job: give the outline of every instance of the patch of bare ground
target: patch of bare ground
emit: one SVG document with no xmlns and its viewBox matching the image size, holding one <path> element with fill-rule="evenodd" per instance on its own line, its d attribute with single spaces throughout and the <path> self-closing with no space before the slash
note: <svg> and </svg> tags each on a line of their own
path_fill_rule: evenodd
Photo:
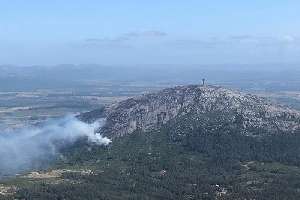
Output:
<svg viewBox="0 0 300 200">
<path fill-rule="evenodd" d="M 11 195 L 12 195 L 16 192 L 17 188 L 14 186 L 5 186 L 0 184 L 0 195 L 4 196 Z"/>
<path fill-rule="evenodd" d="M 33 171 L 35 172 L 30 172 L 30 173 L 23 176 L 22 176 L 23 178 L 38 179 L 46 179 L 57 178 L 61 178 L 64 173 L 80 173 L 82 175 L 92 175 L 95 173 L 91 170 L 76 170 L 64 169 L 60 169 L 58 170 L 54 170 L 43 172 L 39 172 Z"/>
<path fill-rule="evenodd" d="M 247 162 L 243 164 L 240 165 L 243 167 L 245 167 L 246 170 L 249 170 L 251 168 L 248 166 L 254 163 L 254 161 L 249 161 L 251 162 Z"/>
</svg>

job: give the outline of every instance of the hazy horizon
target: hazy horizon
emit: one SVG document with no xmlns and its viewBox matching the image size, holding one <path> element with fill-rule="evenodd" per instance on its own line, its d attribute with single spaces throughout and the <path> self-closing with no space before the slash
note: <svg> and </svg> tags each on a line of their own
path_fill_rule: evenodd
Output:
<svg viewBox="0 0 300 200">
<path fill-rule="evenodd" d="M 300 19 L 300 2 L 295 0 L 279 1 L 260 1 L 242 2 L 231 0 L 225 2 L 215 1 L 206 2 L 193 0 L 188 2 L 176 1 L 160 1 L 142 2 L 134 0 L 122 1 L 72 1 L 55 1 L 43 2 L 34 0 L 22 1 L 9 1 L 5 0 L 0 2 L 0 63 L 15 65 L 57 65 L 63 63 L 85 64 L 94 63 L 106 65 L 124 65 L 169 64 L 184 65 L 198 64 L 202 65 L 232 63 L 241 64 L 278 63 L 286 64 L 291 63 L 300 63 L 300 29 L 297 25 Z"/>
<path fill-rule="evenodd" d="M 191 70 L 195 69 L 200 70 L 209 70 L 226 71 L 230 70 L 239 71 L 255 71 L 259 70 L 266 71 L 271 71 L 300 70 L 300 62 L 290 63 L 285 63 L 276 62 L 272 63 L 251 63 L 253 64 L 247 63 L 234 63 L 212 64 L 183 64 L 169 63 L 163 64 L 159 63 L 153 64 L 113 64 L 91 63 L 72 63 L 46 64 L 33 64 L 29 65 L 21 64 L 6 64 L 8 63 L 0 64 L 0 68 L 7 68 L 5 69 L 12 68 L 10 69 L 17 68 L 21 68 L 26 69 L 30 68 L 35 69 L 53 69 L 62 67 L 71 68 L 77 68 L 92 67 L 96 68 L 129 69 L 136 69 L 140 68 L 149 70 L 154 69 L 160 69 L 164 70 L 169 69 L 169 70 L 180 69 L 184 69 Z"/>
</svg>

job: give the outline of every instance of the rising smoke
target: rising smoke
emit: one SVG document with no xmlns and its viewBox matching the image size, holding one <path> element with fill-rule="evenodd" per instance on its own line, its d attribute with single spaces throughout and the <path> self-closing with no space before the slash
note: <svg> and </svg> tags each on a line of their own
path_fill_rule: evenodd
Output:
<svg viewBox="0 0 300 200">
<path fill-rule="evenodd" d="M 0 132 L 0 175 L 15 173 L 32 168 L 42 161 L 51 159 L 58 155 L 60 148 L 64 145 L 69 145 L 81 138 L 86 137 L 90 143 L 101 145 L 108 145 L 111 141 L 107 138 L 95 133 L 95 130 L 102 125 L 103 121 L 99 121 L 92 124 L 87 124 L 78 120 L 78 119 L 72 116 L 68 116 L 63 118 L 54 120 L 50 120 L 37 127 L 29 127 L 18 130 L 7 130 Z"/>
</svg>

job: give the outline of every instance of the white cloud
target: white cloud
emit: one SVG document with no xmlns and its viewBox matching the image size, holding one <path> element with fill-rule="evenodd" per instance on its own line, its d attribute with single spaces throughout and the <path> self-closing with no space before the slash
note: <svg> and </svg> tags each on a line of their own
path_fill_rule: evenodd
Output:
<svg viewBox="0 0 300 200">
<path fill-rule="evenodd" d="M 86 46 L 90 46 L 109 47 L 130 47 L 131 42 L 133 42 L 138 39 L 142 39 L 147 40 L 151 38 L 158 38 L 167 36 L 167 33 L 161 31 L 153 30 L 149 30 L 147 31 L 138 31 L 125 33 L 116 37 L 110 38 L 89 38 L 84 41 L 85 45 Z"/>
</svg>

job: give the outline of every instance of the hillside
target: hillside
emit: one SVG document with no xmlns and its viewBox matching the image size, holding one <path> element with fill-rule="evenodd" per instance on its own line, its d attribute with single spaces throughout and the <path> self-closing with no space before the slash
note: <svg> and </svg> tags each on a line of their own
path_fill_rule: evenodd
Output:
<svg viewBox="0 0 300 200">
<path fill-rule="evenodd" d="M 20 176 L 0 183 L 0 199 L 273 199 L 300 199 L 300 137 L 299 133 L 300 115 L 298 111 L 272 104 L 261 98 L 214 86 L 200 86 L 192 85 L 172 88 L 130 99 L 78 116 L 83 121 L 92 122 L 106 117 L 106 122 L 99 132 L 113 139 L 112 143 L 108 146 L 98 146 L 89 144 L 84 138 L 72 146 L 64 149 L 60 157 L 49 169 Z"/>
<path fill-rule="evenodd" d="M 92 117 L 106 117 L 106 124 L 98 131 L 113 138 L 129 134 L 136 130 L 146 131 L 153 129 L 158 129 L 165 124 L 178 119 L 188 118 L 189 123 L 194 122 L 196 126 L 205 126 L 204 121 L 218 120 L 219 125 L 226 123 L 239 126 L 241 134 L 248 135 L 286 133 L 297 133 L 300 129 L 300 112 L 290 109 L 271 104 L 267 101 L 256 96 L 213 86 L 204 86 L 190 85 L 188 86 L 180 86 L 163 90 L 159 92 L 136 97 L 109 106 L 105 108 L 98 115 L 88 116 L 84 119 L 90 122 Z"/>
</svg>

